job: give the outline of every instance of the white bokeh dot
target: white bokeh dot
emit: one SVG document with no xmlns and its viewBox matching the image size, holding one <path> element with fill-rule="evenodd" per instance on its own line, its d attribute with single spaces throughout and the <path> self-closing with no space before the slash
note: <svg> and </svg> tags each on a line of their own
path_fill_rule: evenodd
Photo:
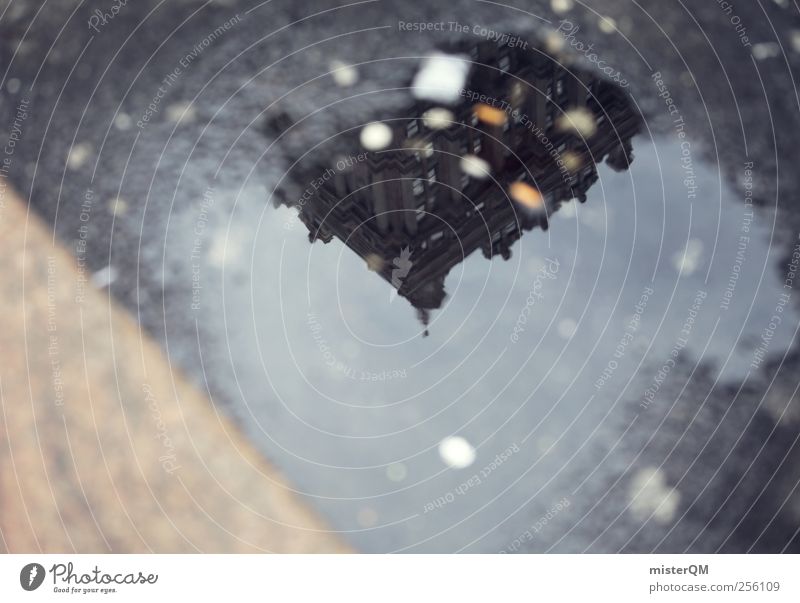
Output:
<svg viewBox="0 0 800 603">
<path fill-rule="evenodd" d="M 464 438 L 460 436 L 450 436 L 441 441 L 438 448 L 440 456 L 446 465 L 452 468 L 465 468 L 470 466 L 475 460 L 476 456 L 476 452 L 473 446 Z"/>
</svg>

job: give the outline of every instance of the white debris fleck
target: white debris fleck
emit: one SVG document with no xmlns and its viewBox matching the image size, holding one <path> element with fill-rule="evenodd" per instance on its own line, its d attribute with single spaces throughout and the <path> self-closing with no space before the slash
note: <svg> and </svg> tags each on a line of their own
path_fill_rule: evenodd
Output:
<svg viewBox="0 0 800 603">
<path fill-rule="evenodd" d="M 335 83 L 340 87 L 349 87 L 355 85 L 359 79 L 358 71 L 356 67 L 342 62 L 338 60 L 333 60 L 330 65 L 331 75 Z"/>
<path fill-rule="evenodd" d="M 476 452 L 473 446 L 464 438 L 460 436 L 450 436 L 441 441 L 438 448 L 440 456 L 446 465 L 450 467 L 459 469 L 469 467 L 475 460 L 476 456 Z"/>
<path fill-rule="evenodd" d="M 576 199 L 572 199 L 562 204 L 559 210 L 556 214 L 556 217 L 560 216 L 563 218 L 572 219 L 576 217 L 577 213 L 577 207 L 578 203 Z"/>
<path fill-rule="evenodd" d="M 425 158 L 431 158 L 434 154 L 434 147 L 431 141 L 424 141 L 421 145 L 417 145 L 417 149 L 421 156 Z"/>
<path fill-rule="evenodd" d="M 407 469 L 404 463 L 393 463 L 387 467 L 386 472 L 388 479 L 394 482 L 400 482 L 404 480 L 407 476 Z"/>
<path fill-rule="evenodd" d="M 630 510 L 639 520 L 645 520 L 652 514 L 655 521 L 659 523 L 669 523 L 674 517 L 678 509 L 681 498 L 680 494 L 668 485 L 665 475 L 659 468 L 649 467 L 641 470 L 633 477 L 629 489 L 629 495 L 631 499 Z"/>
<path fill-rule="evenodd" d="M 780 46 L 774 42 L 768 42 L 764 43 L 757 43 L 752 46 L 752 55 L 757 60 L 763 60 L 776 57 L 780 55 Z"/>
<path fill-rule="evenodd" d="M 526 269 L 528 273 L 532 276 L 536 276 L 545 266 L 545 262 L 539 258 L 533 258 L 526 263 Z"/>
<path fill-rule="evenodd" d="M 763 402 L 763 405 L 768 414 L 780 425 L 785 426 L 800 423 L 800 396 L 794 396 L 792 392 L 786 387 L 779 385 L 775 385 L 766 392 Z"/>
<path fill-rule="evenodd" d="M 171 104 L 166 108 L 165 113 L 166 119 L 171 122 L 177 124 L 191 123 L 196 119 L 197 113 L 195 105 L 191 102 L 177 102 Z"/>
<path fill-rule="evenodd" d="M 577 212 L 579 221 L 586 226 L 597 232 L 606 232 L 608 218 L 610 214 L 610 209 L 608 206 L 604 207 L 595 205 L 581 205 Z"/>
<path fill-rule="evenodd" d="M 558 333 L 562 338 L 567 339 L 571 339 L 575 334 L 577 330 L 577 325 L 576 321 L 570 318 L 565 318 L 558 323 L 557 328 Z"/>
<path fill-rule="evenodd" d="M 631 350 L 637 353 L 645 353 L 650 345 L 650 340 L 646 335 L 641 335 L 634 340 L 631 346 Z M 629 323 L 632 318 L 627 321 Z"/>
<path fill-rule="evenodd" d="M 378 520 L 378 514 L 373 508 L 369 507 L 364 508 L 360 509 L 357 515 L 357 521 L 360 526 L 364 528 L 368 528 L 372 527 L 376 525 Z"/>
<path fill-rule="evenodd" d="M 612 17 L 604 16 L 599 19 L 598 26 L 601 32 L 608 34 L 614 33 L 617 29 L 616 21 Z"/>
<path fill-rule="evenodd" d="M 553 30 L 551 30 L 546 33 L 544 37 L 545 49 L 551 54 L 558 54 L 564 49 L 565 43 L 564 37 L 559 33 Z"/>
<path fill-rule="evenodd" d="M 589 138 L 595 134 L 597 129 L 597 123 L 594 114 L 586 108 L 575 108 L 565 111 L 557 120 L 557 130 L 564 132 L 571 131 L 585 138 Z"/>
<path fill-rule="evenodd" d="M 115 116 L 114 121 L 114 125 L 118 130 L 125 131 L 130 129 L 133 123 L 132 118 L 127 113 L 121 112 Z"/>
<path fill-rule="evenodd" d="M 680 73 L 679 77 L 680 81 L 685 87 L 690 88 L 694 87 L 696 84 L 694 77 L 692 73 L 684 70 Z"/>
<path fill-rule="evenodd" d="M 117 277 L 117 270 L 112 266 L 108 266 L 92 274 L 90 281 L 92 286 L 98 289 L 102 289 L 107 287 L 115 281 Z"/>
<path fill-rule="evenodd" d="M 455 116 L 450 110 L 439 107 L 434 107 L 424 112 L 422 116 L 423 122 L 426 127 L 433 130 L 445 129 L 451 126 L 455 121 Z"/>
<path fill-rule="evenodd" d="M 626 16 L 621 16 L 617 24 L 617 30 L 626 34 L 626 35 L 631 33 L 634 27 L 633 21 L 629 16 L 625 15 Z"/>
<path fill-rule="evenodd" d="M 447 104 L 452 104 L 458 101 L 467 79 L 470 67 L 467 58 L 460 55 L 453 55 L 442 53 L 434 53 L 423 59 L 420 70 L 416 74 L 412 83 L 412 91 L 414 98 Z"/>
<path fill-rule="evenodd" d="M 425 138 L 413 138 L 406 141 L 406 149 L 415 153 L 422 157 L 429 158 L 433 156 L 434 152 L 434 147 L 432 142 L 424 139 Z"/>
<path fill-rule="evenodd" d="M 704 247 L 702 242 L 698 239 L 690 239 L 687 243 L 683 250 L 679 251 L 674 254 L 672 259 L 674 268 L 685 275 L 690 275 L 696 271 L 700 266 L 702 261 Z"/>
<path fill-rule="evenodd" d="M 791 35 L 791 42 L 792 50 L 796 53 L 800 53 L 800 30 L 792 30 Z"/>
<path fill-rule="evenodd" d="M 393 136 L 391 128 L 385 124 L 380 122 L 371 122 L 364 127 L 361 131 L 360 138 L 361 143 L 364 148 L 371 151 L 376 151 L 384 149 L 392 142 Z"/>
<path fill-rule="evenodd" d="M 108 204 L 109 209 L 115 216 L 119 216 L 124 214 L 127 210 L 128 206 L 127 202 L 123 198 L 115 197 L 110 200 Z"/>
<path fill-rule="evenodd" d="M 574 0 L 551 0 L 551 7 L 553 11 L 557 14 L 562 14 L 567 12 L 573 9 L 574 5 Z"/>
<path fill-rule="evenodd" d="M 20 90 L 21 86 L 21 81 L 16 78 L 12 78 L 7 81 L 6 86 L 7 91 L 11 94 L 16 94 Z"/>
<path fill-rule="evenodd" d="M 79 143 L 72 146 L 67 157 L 67 166 L 73 170 L 77 170 L 83 167 L 89 159 L 93 151 L 92 146 L 88 143 Z"/>
<path fill-rule="evenodd" d="M 208 260 L 211 265 L 217 268 L 221 268 L 234 263 L 240 258 L 242 251 L 242 237 L 233 232 L 226 232 L 225 229 L 220 229 L 213 238 L 208 253 Z"/>
<path fill-rule="evenodd" d="M 490 175 L 490 166 L 486 161 L 475 155 L 466 155 L 461 158 L 460 164 L 460 168 L 464 173 L 473 178 L 480 179 L 484 179 Z"/>
<path fill-rule="evenodd" d="M 544 435 L 537 439 L 535 445 L 538 453 L 542 456 L 545 456 L 551 452 L 556 445 L 556 439 L 549 435 Z"/>
<path fill-rule="evenodd" d="M 512 107 L 518 108 L 525 100 L 528 94 L 528 92 L 525 85 L 518 81 L 511 82 L 511 84 L 509 92 L 510 100 Z"/>
</svg>

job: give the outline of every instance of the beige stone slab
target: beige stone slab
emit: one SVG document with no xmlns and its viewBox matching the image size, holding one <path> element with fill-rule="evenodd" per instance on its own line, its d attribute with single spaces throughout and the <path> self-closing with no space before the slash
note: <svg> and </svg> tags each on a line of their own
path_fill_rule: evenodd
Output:
<svg viewBox="0 0 800 603">
<path fill-rule="evenodd" d="M 287 481 L 247 443 L 231 423 L 167 361 L 160 348 L 103 292 L 87 287 L 83 301 L 76 300 L 79 269 L 74 257 L 53 242 L 53 236 L 21 201 L 6 193 L 0 208 L 0 443 L 0 546 L 10 552 L 248 552 L 343 552 L 348 550 L 293 493 Z"/>
</svg>

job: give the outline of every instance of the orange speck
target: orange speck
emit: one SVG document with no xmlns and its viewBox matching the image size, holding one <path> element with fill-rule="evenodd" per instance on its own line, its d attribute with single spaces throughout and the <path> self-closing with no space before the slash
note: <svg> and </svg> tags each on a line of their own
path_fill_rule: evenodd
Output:
<svg viewBox="0 0 800 603">
<path fill-rule="evenodd" d="M 505 124 L 507 120 L 507 115 L 505 111 L 486 104 L 476 104 L 473 109 L 475 114 L 480 121 L 493 126 L 501 126 Z"/>
<path fill-rule="evenodd" d="M 509 193 L 512 199 L 527 209 L 536 211 L 540 211 L 544 209 L 544 200 L 540 192 L 535 188 L 523 182 L 513 182 L 509 188 Z"/>
</svg>

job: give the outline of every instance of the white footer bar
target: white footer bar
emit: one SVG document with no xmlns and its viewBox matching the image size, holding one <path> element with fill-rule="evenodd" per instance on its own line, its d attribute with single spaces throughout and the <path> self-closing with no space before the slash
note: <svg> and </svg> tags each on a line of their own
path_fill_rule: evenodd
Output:
<svg viewBox="0 0 800 603">
<path fill-rule="evenodd" d="M 0 555 L 0 601 L 73 601 L 98 600 L 118 602 L 193 601 L 261 601 L 292 602 L 326 601 L 406 603 L 445 601 L 471 602 L 534 601 L 689 601 L 764 602 L 800 601 L 800 560 L 797 556 L 763 555 L 623 555 L 429 555 L 345 555 L 341 556 L 319 555 L 30 555 Z"/>
</svg>

